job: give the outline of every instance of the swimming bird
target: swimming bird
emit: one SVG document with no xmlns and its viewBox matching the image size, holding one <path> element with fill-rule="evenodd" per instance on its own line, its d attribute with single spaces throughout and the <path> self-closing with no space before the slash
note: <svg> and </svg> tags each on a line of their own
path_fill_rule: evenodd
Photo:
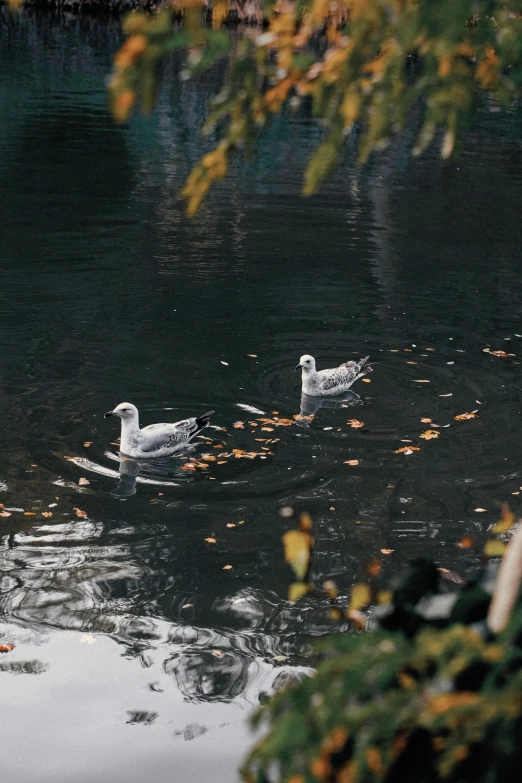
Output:
<svg viewBox="0 0 522 783">
<path fill-rule="evenodd" d="M 193 417 L 173 423 L 158 423 L 139 429 L 139 411 L 133 404 L 124 402 L 105 414 L 105 418 L 111 416 L 119 416 L 121 420 L 121 432 L 120 451 L 127 456 L 135 458 L 153 458 L 169 456 L 182 448 L 202 430 L 208 426 L 210 418 L 216 411 L 210 411 L 199 417 Z"/>
<path fill-rule="evenodd" d="M 333 396 L 347 391 L 357 379 L 373 371 L 372 367 L 367 364 L 369 356 L 357 361 L 349 361 L 335 368 L 317 371 L 315 359 L 310 355 L 302 355 L 296 369 L 302 368 L 302 391 L 306 394 L 312 396 Z"/>
</svg>

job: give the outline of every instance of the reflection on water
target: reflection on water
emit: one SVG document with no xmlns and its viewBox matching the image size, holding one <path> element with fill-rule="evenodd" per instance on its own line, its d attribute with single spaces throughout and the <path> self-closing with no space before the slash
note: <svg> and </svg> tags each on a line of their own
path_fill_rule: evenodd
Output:
<svg viewBox="0 0 522 783">
<path fill-rule="evenodd" d="M 301 426 L 309 426 L 314 419 L 317 411 L 323 408 L 347 408 L 362 402 L 360 396 L 351 389 L 340 395 L 325 397 L 312 396 L 302 392 L 300 410 L 297 421 Z"/>
<path fill-rule="evenodd" d="M 312 513 L 315 543 L 313 580 L 335 579 L 342 595 L 365 576 L 368 562 L 381 559 L 381 585 L 388 585 L 411 556 L 427 555 L 458 574 L 477 567 L 477 553 L 457 546 L 465 534 L 482 541 L 502 499 L 517 507 L 522 479 L 521 395 L 520 140 L 520 111 L 481 114 L 458 163 L 441 164 L 433 154 L 412 162 L 399 142 L 361 171 L 348 159 L 318 196 L 305 200 L 299 195 L 302 167 L 320 133 L 305 112 L 281 118 L 260 138 L 260 155 L 252 162 L 239 162 L 194 221 L 185 219 L 177 194 L 186 174 L 208 144 L 195 134 L 218 77 L 211 73 L 200 83 L 178 81 L 175 61 L 154 117 L 116 129 L 106 113 L 104 78 L 120 36 L 116 22 L 70 18 L 67 24 L 21 15 L 0 27 L 0 73 L 3 301 L 0 310 L 0 401 L 2 408 L 0 471 L 0 638 L 17 646 L 0 661 L 3 707 L 2 772 L 17 783 L 141 781 L 144 775 L 171 783 L 174 765 L 184 783 L 230 783 L 249 740 L 244 717 L 267 693 L 309 670 L 308 641 L 331 630 L 327 606 L 307 599 L 294 607 L 285 601 L 291 575 L 282 559 L 281 536 L 293 522 L 277 514 L 283 504 Z M 104 415 L 116 399 L 133 399 L 147 423 L 215 408 L 215 425 L 185 455 L 152 464 L 121 459 Z M 296 356 L 311 352 L 331 367 L 359 353 L 381 359 L 367 384 L 361 381 L 342 399 L 305 398 L 294 370 Z M 214 454 L 206 468 L 183 470 L 183 462 Z M 479 418 L 456 422 L 455 415 L 477 409 Z M 441 431 L 437 440 L 420 439 L 427 426 Z M 396 452 L 409 442 L 421 447 L 411 455 Z M 352 429 L 353 407 L 364 427 Z M 515 355 L 503 359 L 484 348 Z"/>
</svg>

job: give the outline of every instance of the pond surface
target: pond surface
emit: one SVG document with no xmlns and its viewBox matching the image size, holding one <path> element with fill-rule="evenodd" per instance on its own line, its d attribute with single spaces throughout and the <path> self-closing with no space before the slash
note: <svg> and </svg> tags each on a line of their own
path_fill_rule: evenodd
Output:
<svg viewBox="0 0 522 783">
<path fill-rule="evenodd" d="M 186 219 L 177 195 L 185 176 L 207 146 L 195 133 L 219 74 L 197 83 L 179 81 L 174 63 L 152 119 L 134 119 L 127 128 L 114 127 L 105 108 L 104 79 L 120 36 L 116 21 L 0 17 L 0 170 L 2 243 L 0 503 L 0 641 L 17 645 L 0 660 L 3 716 L 0 744 L 3 777 L 16 783 L 140 781 L 232 783 L 251 737 L 245 719 L 264 694 L 311 664 L 305 650 L 310 639 L 331 630 L 325 606 L 313 601 L 293 606 L 285 601 L 291 574 L 283 561 L 281 535 L 295 523 L 278 513 L 284 505 L 311 512 L 316 540 L 313 581 L 333 578 L 345 595 L 375 557 L 381 561 L 380 583 L 386 587 L 412 557 L 427 556 L 462 575 L 472 573 L 501 499 L 518 511 L 522 454 L 521 111 L 500 112 L 486 105 L 466 140 L 459 163 L 439 164 L 435 149 L 419 160 L 408 157 L 409 139 L 401 140 L 363 171 L 354 166 L 351 153 L 319 195 L 305 200 L 299 194 L 303 164 L 321 132 L 304 113 L 280 119 L 262 136 L 259 158 L 247 164 L 239 158 L 195 220 Z M 102 415 L 124 399 L 140 407 L 142 425 L 216 410 L 213 428 L 182 457 L 143 466 L 118 462 L 118 422 Z M 300 380 L 294 368 L 302 353 L 312 353 L 324 368 L 367 353 L 377 362 L 369 384 L 358 381 L 344 407 L 320 407 L 308 427 L 294 423 L 300 408 Z M 183 469 L 188 460 L 214 454 L 207 468 Z M 477 540 L 477 550 L 456 546 L 466 534 Z M 457 422 L 454 416 L 475 410 L 480 416 Z M 421 432 L 436 428 L 438 438 L 420 439 Z M 409 445 L 421 448 L 409 454 L 396 451 Z"/>
</svg>

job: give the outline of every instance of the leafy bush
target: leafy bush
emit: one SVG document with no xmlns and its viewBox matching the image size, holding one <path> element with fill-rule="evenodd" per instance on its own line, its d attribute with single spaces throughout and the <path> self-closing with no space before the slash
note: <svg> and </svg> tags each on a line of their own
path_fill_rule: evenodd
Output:
<svg viewBox="0 0 522 783">
<path fill-rule="evenodd" d="M 241 773 L 247 783 L 371 783 L 435 783 L 440 780 L 455 783 L 507 783 L 520 779 L 522 752 L 522 605 L 505 605 L 505 596 L 516 596 L 522 572 L 522 528 L 518 529 L 508 549 L 496 580 L 497 561 L 490 560 L 479 577 L 454 594 L 440 591 L 440 572 L 430 560 L 415 560 L 404 582 L 394 591 L 392 603 L 377 609 L 378 629 L 372 633 L 336 635 L 314 646 L 323 657 L 315 675 L 292 688 L 277 694 L 254 715 L 253 724 L 269 729 L 249 754 Z M 503 534 L 514 516 L 504 507 L 502 520 L 495 529 Z M 490 629 L 505 626 L 497 635 Z M 300 572 L 304 573 L 301 551 Z M 512 615 L 505 625 L 506 613 Z"/>
</svg>

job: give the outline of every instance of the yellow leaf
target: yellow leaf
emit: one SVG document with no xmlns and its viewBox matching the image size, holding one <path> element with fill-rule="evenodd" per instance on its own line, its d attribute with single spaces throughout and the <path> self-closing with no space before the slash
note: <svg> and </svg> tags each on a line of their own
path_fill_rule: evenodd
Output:
<svg viewBox="0 0 522 783">
<path fill-rule="evenodd" d="M 388 590 L 378 591 L 376 598 L 378 604 L 387 604 L 391 603 L 393 595 L 392 591 Z"/>
<path fill-rule="evenodd" d="M 216 543 L 216 539 L 215 538 L 209 537 L 210 538 L 205 538 L 205 542 L 213 544 Z"/>
<path fill-rule="evenodd" d="M 515 522 L 515 515 L 510 509 L 508 504 L 502 503 L 501 506 L 501 519 L 492 529 L 493 534 L 499 534 L 507 532 L 511 528 Z"/>
<path fill-rule="evenodd" d="M 438 438 L 440 433 L 436 430 L 429 429 L 424 432 L 420 435 L 420 438 L 426 439 L 426 440 Z"/>
<path fill-rule="evenodd" d="M 298 578 L 302 580 L 305 576 L 309 566 L 313 542 L 313 538 L 307 533 L 300 530 L 291 530 L 284 533 L 283 540 L 285 551 L 285 559 L 291 566 Z"/>
<path fill-rule="evenodd" d="M 478 418 L 479 415 L 477 411 L 472 411 L 474 412 L 465 413 L 458 415 L 454 416 L 455 420 L 459 421 L 464 420 L 468 420 L 474 418 Z"/>
<path fill-rule="evenodd" d="M 347 464 L 351 466 L 355 466 L 359 464 L 359 460 L 355 459 L 351 459 L 353 460 L 347 460 L 342 464 Z"/>
<path fill-rule="evenodd" d="M 362 382 L 367 383 L 371 383 L 371 379 L 368 378 L 364 378 L 363 377 Z"/>
<path fill-rule="evenodd" d="M 360 421 L 356 419 L 349 419 L 347 423 L 353 428 L 360 428 L 364 427 L 364 422 Z"/>
<path fill-rule="evenodd" d="M 414 382 L 421 383 L 428 383 L 431 381 L 424 379 L 414 379 Z"/>
<path fill-rule="evenodd" d="M 371 600 L 370 590 L 366 584 L 360 583 L 362 584 L 357 584 L 352 587 L 350 601 L 349 609 L 357 611 L 369 604 Z"/>
<path fill-rule="evenodd" d="M 230 570 L 234 567 L 231 565 L 225 565 L 222 570 Z"/>
<path fill-rule="evenodd" d="M 87 479 L 83 477 L 81 477 L 78 482 L 79 486 L 85 486 L 90 485 L 90 481 Z"/>
<path fill-rule="evenodd" d="M 380 751 L 377 747 L 367 748 L 366 754 L 367 764 L 370 771 L 376 775 L 380 775 L 382 772 L 382 764 Z"/>
<path fill-rule="evenodd" d="M 506 545 L 502 541 L 496 540 L 492 540 L 487 542 L 484 548 L 484 553 L 489 557 L 493 557 L 502 556 L 506 549 Z"/>
<path fill-rule="evenodd" d="M 301 582 L 295 582 L 290 585 L 289 589 L 288 600 L 293 603 L 295 602 L 309 591 L 310 587 L 307 583 Z"/>
</svg>

